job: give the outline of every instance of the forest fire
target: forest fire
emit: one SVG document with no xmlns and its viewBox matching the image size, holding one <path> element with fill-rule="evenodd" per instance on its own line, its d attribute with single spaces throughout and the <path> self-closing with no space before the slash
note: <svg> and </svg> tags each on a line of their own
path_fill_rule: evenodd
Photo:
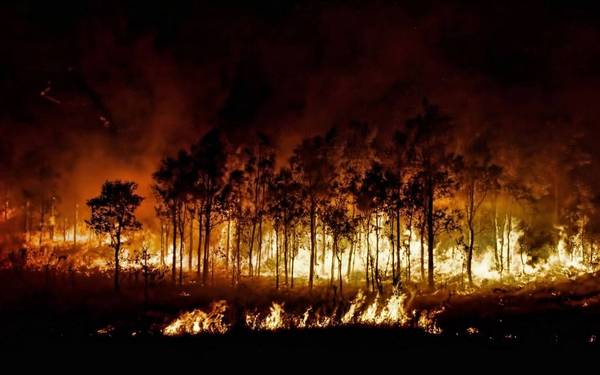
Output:
<svg viewBox="0 0 600 375">
<path fill-rule="evenodd" d="M 399 1 L 353 2 L 268 2 L 259 6 L 234 0 L 216 3 L 186 1 L 172 5 L 109 0 L 66 7 L 14 2 L 0 5 L 4 59 L 0 81 L 0 267 L 0 342 L 49 340 L 112 342 L 194 343 L 222 354 L 235 349 L 255 358 L 274 351 L 339 351 L 347 355 L 454 347 L 471 354 L 470 348 L 596 345 L 600 330 L 600 164 L 597 92 L 600 86 L 597 12 L 594 6 L 559 4 L 475 4 Z"/>
</svg>

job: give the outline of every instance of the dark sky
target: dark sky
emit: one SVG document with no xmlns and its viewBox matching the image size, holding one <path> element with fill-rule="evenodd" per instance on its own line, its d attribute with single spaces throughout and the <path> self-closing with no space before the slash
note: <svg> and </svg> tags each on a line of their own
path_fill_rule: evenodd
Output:
<svg viewBox="0 0 600 375">
<path fill-rule="evenodd" d="M 443 107 L 467 133 L 490 127 L 506 138 L 538 146 L 581 132 L 591 142 L 598 137 L 597 122 L 600 118 L 597 101 L 600 78 L 600 13 L 595 6 L 568 2 L 519 2 L 331 1 L 222 1 L 206 2 L 98 1 L 60 2 L 20 0 L 0 4 L 0 155 L 4 161 L 0 171 L 4 180 L 15 179 L 23 186 L 59 175 L 64 179 L 56 189 L 72 199 L 83 200 L 95 192 L 103 178 L 133 177 L 146 189 L 152 172 L 161 156 L 191 142 L 210 126 L 224 126 L 233 137 L 243 139 L 247 131 L 260 128 L 277 138 L 284 156 L 301 137 L 356 119 L 378 126 L 383 134 L 400 125 L 416 111 L 424 95 Z"/>
</svg>

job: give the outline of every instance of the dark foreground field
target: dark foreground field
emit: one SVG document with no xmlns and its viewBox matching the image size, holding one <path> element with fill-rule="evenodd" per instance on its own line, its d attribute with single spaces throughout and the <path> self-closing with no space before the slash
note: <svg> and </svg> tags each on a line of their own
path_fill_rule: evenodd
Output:
<svg viewBox="0 0 600 375">
<path fill-rule="evenodd" d="M 151 287 L 149 303 L 144 303 L 141 284 L 132 280 L 124 285 L 124 290 L 117 296 L 110 288 L 110 279 L 97 276 L 90 277 L 34 274 L 18 275 L 7 271 L 1 273 L 0 338 L 4 353 L 36 350 L 57 358 L 68 352 L 79 351 L 82 358 L 114 354 L 118 356 L 141 355 L 147 358 L 166 358 L 177 353 L 193 353 L 193 358 L 216 360 L 263 358 L 296 361 L 306 358 L 368 358 L 392 356 L 423 356 L 433 353 L 483 355 L 495 352 L 520 351 L 524 353 L 549 349 L 574 350 L 580 353 L 597 352 L 600 335 L 600 286 L 595 275 L 525 288 L 487 288 L 469 295 L 461 295 L 444 290 L 433 294 L 416 294 L 410 308 L 423 309 L 445 308 L 437 318 L 437 324 L 444 331 L 438 335 L 429 334 L 418 328 L 350 326 L 321 329 L 293 329 L 274 332 L 252 331 L 240 325 L 223 335 L 164 337 L 160 330 L 180 312 L 207 306 L 212 300 L 225 299 L 238 311 L 248 308 L 268 308 L 271 301 L 285 302 L 286 309 L 309 305 L 326 311 L 334 305 L 333 296 L 325 288 L 309 293 L 304 289 L 277 292 L 265 286 L 243 286 L 235 290 L 228 288 L 205 290 L 193 284 L 178 288 L 162 285 Z"/>
</svg>

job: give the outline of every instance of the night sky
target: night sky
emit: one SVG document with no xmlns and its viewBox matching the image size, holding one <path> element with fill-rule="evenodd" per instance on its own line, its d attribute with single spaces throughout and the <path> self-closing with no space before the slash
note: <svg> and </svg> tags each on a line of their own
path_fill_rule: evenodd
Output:
<svg viewBox="0 0 600 375">
<path fill-rule="evenodd" d="M 600 158 L 595 146 L 600 110 L 597 102 L 600 80 L 600 12 L 596 7 L 568 2 L 484 2 L 364 1 L 328 2 L 272 1 L 156 2 L 110 1 L 62 2 L 10 1 L 0 4 L 0 148 L 0 175 L 12 196 L 32 194 L 41 186 L 53 186 L 65 202 L 80 201 L 94 194 L 104 179 L 120 177 L 137 180 L 145 193 L 161 157 L 193 142 L 212 126 L 224 127 L 234 142 L 254 130 L 263 130 L 277 139 L 280 157 L 286 158 L 301 138 L 356 119 L 378 127 L 381 138 L 402 124 L 416 112 L 423 97 L 428 97 L 453 117 L 464 135 L 489 131 L 519 152 L 517 157 L 545 155 L 572 136 L 580 136 L 594 159 Z"/>
</svg>

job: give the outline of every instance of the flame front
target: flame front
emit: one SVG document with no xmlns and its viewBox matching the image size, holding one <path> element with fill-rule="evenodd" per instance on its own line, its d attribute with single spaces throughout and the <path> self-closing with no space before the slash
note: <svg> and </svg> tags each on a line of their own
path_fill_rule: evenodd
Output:
<svg viewBox="0 0 600 375">
<path fill-rule="evenodd" d="M 361 326 L 394 327 L 404 327 L 415 326 L 431 334 L 439 334 L 443 331 L 437 326 L 436 317 L 443 309 L 427 311 L 408 310 L 406 294 L 394 294 L 385 299 L 376 294 L 372 302 L 367 302 L 367 297 L 363 292 L 359 291 L 345 312 L 340 314 L 337 307 L 332 314 L 317 313 L 311 305 L 301 313 L 286 312 L 283 303 L 273 302 L 269 307 L 267 312 L 263 313 L 256 310 L 244 313 L 244 323 L 247 329 L 258 331 L 273 331 L 291 329 L 327 328 L 357 325 Z M 209 333 L 226 333 L 231 330 L 232 324 L 227 322 L 226 313 L 229 307 L 226 301 L 222 300 L 212 304 L 207 312 L 197 309 L 190 312 L 183 312 L 163 329 L 162 333 L 169 336 L 182 335 L 193 335 Z"/>
</svg>

